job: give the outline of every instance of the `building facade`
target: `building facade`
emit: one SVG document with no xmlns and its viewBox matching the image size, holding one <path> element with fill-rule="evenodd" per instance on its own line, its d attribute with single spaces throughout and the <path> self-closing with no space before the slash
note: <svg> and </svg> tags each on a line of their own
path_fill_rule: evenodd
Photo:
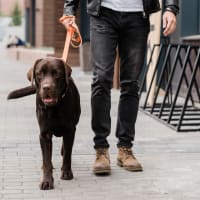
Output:
<svg viewBox="0 0 200 200">
<path fill-rule="evenodd" d="M 64 0 L 25 0 L 25 8 L 26 30 L 26 39 L 31 45 L 38 48 L 43 47 L 53 47 L 55 50 L 55 57 L 61 57 L 62 55 L 66 33 L 65 29 L 62 24 L 59 23 L 59 18 L 63 15 L 63 10 Z M 68 63 L 73 66 L 79 66 L 79 49 L 70 48 L 69 54 Z"/>
<path fill-rule="evenodd" d="M 5 4 L 5 0 L 0 0 L 0 13 L 5 16 L 10 16 L 13 10 L 16 3 L 18 4 L 19 8 L 22 13 L 23 16 L 24 12 L 24 0 L 6 0 L 6 2 Z"/>
</svg>

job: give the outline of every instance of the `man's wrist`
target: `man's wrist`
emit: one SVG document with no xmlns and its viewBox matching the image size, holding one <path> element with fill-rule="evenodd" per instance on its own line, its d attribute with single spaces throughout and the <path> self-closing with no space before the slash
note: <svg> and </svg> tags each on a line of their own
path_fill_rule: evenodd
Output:
<svg viewBox="0 0 200 200">
<path fill-rule="evenodd" d="M 169 6 L 165 7 L 165 10 L 163 11 L 168 11 L 173 13 L 176 17 L 177 14 L 178 16 L 179 10 L 176 6 Z"/>
<path fill-rule="evenodd" d="M 61 24 L 65 19 L 74 18 L 76 17 L 74 15 L 63 15 L 59 20 Z"/>
</svg>

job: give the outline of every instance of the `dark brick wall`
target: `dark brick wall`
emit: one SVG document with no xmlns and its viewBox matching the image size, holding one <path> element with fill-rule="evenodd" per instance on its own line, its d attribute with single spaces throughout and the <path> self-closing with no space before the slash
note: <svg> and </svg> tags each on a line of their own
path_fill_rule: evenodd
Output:
<svg viewBox="0 0 200 200">
<path fill-rule="evenodd" d="M 35 47 L 53 47 L 55 50 L 55 56 L 57 57 L 61 57 L 63 51 L 66 34 L 65 28 L 59 22 L 59 18 L 62 16 L 63 12 L 64 0 L 36 0 L 35 17 Z M 75 49 L 70 47 L 68 59 L 68 64 L 72 66 L 78 66 L 80 65 L 79 58 L 79 49 Z M 31 30 L 33 26 L 31 23 L 31 18 L 28 23 L 30 24 L 28 32 L 30 39 L 32 36 L 32 30 Z M 26 0 L 25 3 L 26 8 L 30 7 L 31 3 L 30 4 L 31 0 Z M 78 18 L 78 25 L 80 20 Z M 34 45 L 31 41 L 29 42 L 33 45 Z"/>
</svg>

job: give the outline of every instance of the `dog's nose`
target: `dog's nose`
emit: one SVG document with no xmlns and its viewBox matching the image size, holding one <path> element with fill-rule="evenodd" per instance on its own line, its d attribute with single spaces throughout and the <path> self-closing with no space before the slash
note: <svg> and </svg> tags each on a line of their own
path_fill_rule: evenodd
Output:
<svg viewBox="0 0 200 200">
<path fill-rule="evenodd" d="M 44 84 L 42 88 L 44 89 L 42 90 L 48 91 L 50 89 L 50 85 L 48 84 Z"/>
</svg>

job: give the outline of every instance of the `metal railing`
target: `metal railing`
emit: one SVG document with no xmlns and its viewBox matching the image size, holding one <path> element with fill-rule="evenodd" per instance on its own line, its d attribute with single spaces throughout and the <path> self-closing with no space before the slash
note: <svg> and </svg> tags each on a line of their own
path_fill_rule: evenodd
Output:
<svg viewBox="0 0 200 200">
<path fill-rule="evenodd" d="M 169 44 L 167 45 L 161 44 L 159 45 L 154 45 L 148 60 L 147 65 L 144 71 L 140 89 L 139 93 L 140 99 L 142 95 L 143 102 L 140 108 L 147 113 L 152 115 L 177 131 L 200 131 L 200 62 L 200 46 L 185 45 L 179 44 Z M 147 90 L 144 92 L 146 85 L 146 78 L 150 67 L 152 67 L 152 59 L 154 55 L 156 49 L 159 50 L 157 61 L 154 65 L 152 75 Z M 150 92 L 151 94 L 154 90 L 153 95 L 150 96 Z"/>
</svg>

